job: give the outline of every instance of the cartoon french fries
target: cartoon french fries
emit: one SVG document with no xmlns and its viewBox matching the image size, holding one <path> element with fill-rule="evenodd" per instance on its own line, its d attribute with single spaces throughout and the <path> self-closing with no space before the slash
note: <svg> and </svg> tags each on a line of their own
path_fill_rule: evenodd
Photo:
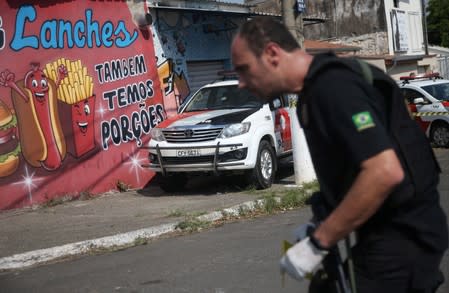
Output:
<svg viewBox="0 0 449 293">
<path fill-rule="evenodd" d="M 67 152 L 77 158 L 87 153 L 95 147 L 94 132 L 95 96 L 93 92 L 93 82 L 92 77 L 88 75 L 87 68 L 81 64 L 81 60 L 76 60 L 72 61 L 64 58 L 61 58 L 53 62 L 46 64 L 44 71 L 46 74 L 54 79 L 58 79 L 58 68 L 63 65 L 67 69 L 67 73 L 66 77 L 62 79 L 58 89 L 58 109 L 61 119 L 61 123 L 67 146 Z"/>
</svg>

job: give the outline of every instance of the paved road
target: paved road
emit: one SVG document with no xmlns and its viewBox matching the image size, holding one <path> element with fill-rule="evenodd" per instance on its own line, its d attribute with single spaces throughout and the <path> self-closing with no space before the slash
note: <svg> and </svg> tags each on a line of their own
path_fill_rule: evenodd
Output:
<svg viewBox="0 0 449 293">
<path fill-rule="evenodd" d="M 309 209 L 301 209 L 271 216 L 244 220 L 226 224 L 220 227 L 193 234 L 159 239 L 148 244 L 117 252 L 93 256 L 87 256 L 69 261 L 16 272 L 0 274 L 0 292 L 209 292 L 213 293 L 244 292 L 306 292 L 307 283 L 298 283 L 286 277 L 286 288 L 282 288 L 278 268 L 281 239 L 288 239 L 293 228 L 299 223 L 305 222 L 310 216 Z M 436 153 L 444 171 L 439 188 L 442 196 L 442 204 L 449 215 L 449 150 L 436 149 Z M 447 253 L 441 267 L 449 280 L 449 255 Z M 449 287 L 447 281 L 438 293 L 449 292 Z"/>
<path fill-rule="evenodd" d="M 281 241 L 297 223 L 305 219 L 297 210 L 285 214 L 226 224 L 218 228 L 185 236 L 160 239 L 149 244 L 118 252 L 94 256 L 89 256 L 79 259 L 0 276 L 0 292 L 146 292 L 209 292 L 214 293 L 237 292 L 307 292 L 304 290 L 298 290 L 298 283 L 287 279 L 286 288 L 282 290 L 278 268 Z"/>
</svg>

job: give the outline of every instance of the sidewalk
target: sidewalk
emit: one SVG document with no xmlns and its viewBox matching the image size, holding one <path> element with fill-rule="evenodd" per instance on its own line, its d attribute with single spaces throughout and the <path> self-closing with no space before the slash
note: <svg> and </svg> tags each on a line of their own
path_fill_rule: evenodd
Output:
<svg viewBox="0 0 449 293">
<path fill-rule="evenodd" d="M 221 211 L 227 208 L 232 208 L 226 212 L 238 211 L 240 205 L 252 205 L 260 196 L 254 191 L 232 191 L 221 194 L 217 185 L 199 195 L 201 188 L 194 189 L 193 192 L 173 195 L 167 194 L 162 191 L 156 186 L 151 186 L 145 189 L 120 193 L 116 192 L 109 192 L 90 200 L 78 200 L 54 206 L 34 209 L 28 208 L 24 209 L 0 212 L 0 270 L 18 269 L 81 253 L 87 253 L 92 250 L 107 249 L 116 246 L 123 246 L 130 245 L 142 238 L 148 239 L 174 231 L 176 224 L 184 220 L 187 214 L 198 213 L 205 213 L 202 217 L 208 220 L 218 219 L 222 217 Z M 287 177 L 273 185 L 272 189 L 281 188 L 285 184 L 294 184 L 291 177 Z"/>
</svg>

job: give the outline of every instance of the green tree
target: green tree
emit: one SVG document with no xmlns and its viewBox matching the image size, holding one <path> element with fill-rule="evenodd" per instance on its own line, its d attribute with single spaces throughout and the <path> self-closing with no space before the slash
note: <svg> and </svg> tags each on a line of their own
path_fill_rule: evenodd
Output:
<svg viewBox="0 0 449 293">
<path fill-rule="evenodd" d="M 449 0 L 429 0 L 427 7 L 427 14 L 426 18 L 427 22 L 428 38 L 430 44 L 437 45 L 445 47 L 449 47 Z"/>
</svg>

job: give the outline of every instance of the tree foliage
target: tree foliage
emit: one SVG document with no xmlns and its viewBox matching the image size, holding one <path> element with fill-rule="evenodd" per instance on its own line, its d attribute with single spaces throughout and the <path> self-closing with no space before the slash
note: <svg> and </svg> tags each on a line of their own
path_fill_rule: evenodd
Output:
<svg viewBox="0 0 449 293">
<path fill-rule="evenodd" d="M 426 19 L 427 21 L 428 39 L 430 44 L 437 45 L 449 48 L 449 0 L 429 0 L 427 8 L 427 15 Z"/>
</svg>

